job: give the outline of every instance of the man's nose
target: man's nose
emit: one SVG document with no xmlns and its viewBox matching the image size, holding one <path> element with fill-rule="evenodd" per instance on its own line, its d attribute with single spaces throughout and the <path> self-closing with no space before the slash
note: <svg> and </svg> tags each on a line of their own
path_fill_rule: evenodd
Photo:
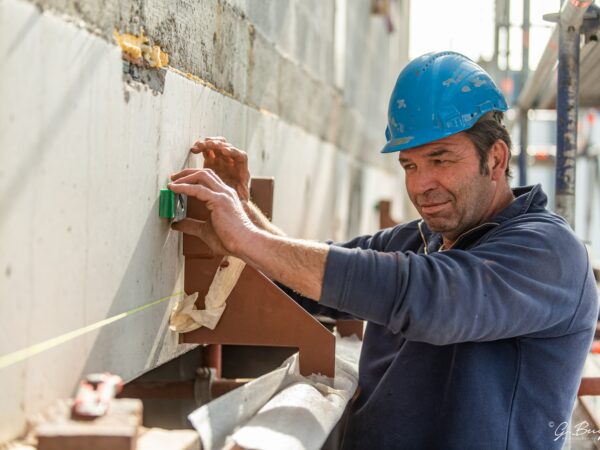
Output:
<svg viewBox="0 0 600 450">
<path fill-rule="evenodd" d="M 415 194 L 423 194 L 427 192 L 435 189 L 438 187 L 438 183 L 437 178 L 434 173 L 426 169 L 417 169 L 416 171 L 410 179 L 411 186 L 412 190 Z"/>
</svg>

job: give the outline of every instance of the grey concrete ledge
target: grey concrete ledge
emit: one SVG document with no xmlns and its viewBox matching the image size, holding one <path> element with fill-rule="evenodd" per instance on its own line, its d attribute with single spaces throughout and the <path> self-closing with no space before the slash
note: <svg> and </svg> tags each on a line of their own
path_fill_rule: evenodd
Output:
<svg viewBox="0 0 600 450">
<path fill-rule="evenodd" d="M 380 156 L 377 151 L 383 144 L 383 130 L 371 130 L 359 111 L 344 102 L 342 93 L 325 80 L 321 79 L 278 49 L 277 45 L 254 26 L 239 7 L 222 0 L 205 0 L 198 2 L 187 0 L 108 0 L 104 1 L 84 0 L 28 0 L 42 9 L 61 14 L 77 24 L 101 36 L 109 42 L 114 42 L 113 31 L 138 33 L 143 29 L 147 36 L 169 54 L 170 66 L 182 72 L 199 78 L 217 90 L 253 108 L 268 111 L 351 154 L 361 162 L 389 170 L 389 160 Z"/>
</svg>

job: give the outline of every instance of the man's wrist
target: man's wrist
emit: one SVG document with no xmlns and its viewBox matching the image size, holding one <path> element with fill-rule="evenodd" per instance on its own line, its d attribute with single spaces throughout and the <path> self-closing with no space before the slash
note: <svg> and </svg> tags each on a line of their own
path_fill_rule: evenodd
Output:
<svg viewBox="0 0 600 450">
<path fill-rule="evenodd" d="M 245 201 L 242 200 L 242 204 L 245 212 L 248 217 L 252 222 L 255 225 L 262 230 L 264 227 L 259 212 L 260 212 L 259 208 L 249 200 Z"/>
<path fill-rule="evenodd" d="M 236 250 L 236 256 L 248 262 L 253 262 L 257 261 L 257 253 L 262 251 L 269 244 L 264 240 L 269 238 L 269 234 L 252 224 L 252 225 L 248 227 Z"/>
</svg>

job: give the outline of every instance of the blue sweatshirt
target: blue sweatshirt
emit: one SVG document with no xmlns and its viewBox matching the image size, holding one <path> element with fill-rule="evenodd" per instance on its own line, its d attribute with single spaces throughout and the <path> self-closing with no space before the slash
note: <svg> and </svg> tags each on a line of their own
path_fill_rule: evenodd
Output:
<svg viewBox="0 0 600 450">
<path fill-rule="evenodd" d="M 590 348 L 598 315 L 597 289 L 585 248 L 562 218 L 546 209 L 547 198 L 539 186 L 514 189 L 516 199 L 495 217 L 460 237 L 450 250 L 439 252 L 441 236 L 428 230 L 424 222 L 416 221 L 331 246 L 326 265 L 320 304 L 294 296 L 312 312 L 336 316 L 340 311 L 368 321 L 359 364 L 360 395 L 352 406 L 343 441 L 343 449 L 559 449 L 563 445 L 585 358 Z"/>
</svg>

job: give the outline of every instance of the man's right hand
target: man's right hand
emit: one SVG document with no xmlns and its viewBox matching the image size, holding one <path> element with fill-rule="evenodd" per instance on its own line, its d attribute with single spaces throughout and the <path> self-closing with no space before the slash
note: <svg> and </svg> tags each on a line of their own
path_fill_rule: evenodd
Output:
<svg viewBox="0 0 600 450">
<path fill-rule="evenodd" d="M 248 164 L 248 158 L 246 152 L 237 148 L 230 143 L 223 137 L 208 137 L 197 141 L 191 149 L 191 153 L 202 153 L 204 157 L 204 169 L 210 169 L 222 180 L 228 185 L 236 190 L 240 199 L 244 202 L 249 201 L 250 195 L 249 191 L 250 175 Z M 190 175 L 197 169 L 188 169 Z"/>
<path fill-rule="evenodd" d="M 238 257 L 245 249 L 252 246 L 253 236 L 258 230 L 246 213 L 243 204 L 235 190 L 226 184 L 210 169 L 199 169 L 194 172 L 188 174 L 184 171 L 172 176 L 173 182 L 168 184 L 169 189 L 176 193 L 194 197 L 204 202 L 210 213 L 210 220 L 206 222 L 188 219 L 172 224 L 172 229 L 199 237 L 217 254 L 231 254 Z"/>
<path fill-rule="evenodd" d="M 328 245 L 314 242 L 291 239 L 260 229 L 247 214 L 240 198 L 233 188 L 227 185 L 211 169 L 200 169 L 188 175 L 178 174 L 171 177 L 175 181 L 167 186 L 174 192 L 187 195 L 203 201 L 210 213 L 210 221 L 201 222 L 190 219 L 174 223 L 172 229 L 197 236 L 201 239 L 217 254 L 229 254 L 237 257 L 263 272 L 269 277 L 278 281 L 310 298 L 318 300 L 321 294 L 325 265 L 329 249 Z"/>
</svg>

